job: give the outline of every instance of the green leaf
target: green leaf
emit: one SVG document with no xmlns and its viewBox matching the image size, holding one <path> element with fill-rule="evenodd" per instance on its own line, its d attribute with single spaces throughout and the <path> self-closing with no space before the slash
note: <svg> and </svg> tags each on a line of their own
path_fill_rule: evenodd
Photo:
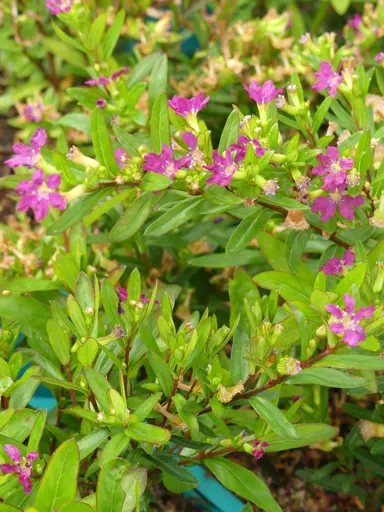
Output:
<svg viewBox="0 0 384 512">
<path fill-rule="evenodd" d="M 122 8 L 117 14 L 114 21 L 110 26 L 105 35 L 102 42 L 103 54 L 103 61 L 107 61 L 112 54 L 120 35 L 122 29 L 124 24 L 125 12 Z"/>
<path fill-rule="evenodd" d="M 279 505 L 272 496 L 267 486 L 256 474 L 240 465 L 222 458 L 216 457 L 205 459 L 204 463 L 208 468 L 221 483 L 231 491 L 236 493 L 255 504 L 267 512 L 281 512 L 282 510 Z"/>
<path fill-rule="evenodd" d="M 154 153 L 160 154 L 165 143 L 170 147 L 171 145 L 169 120 L 167 98 L 165 93 L 161 93 L 154 103 L 151 114 L 150 127 L 152 148 Z"/>
<path fill-rule="evenodd" d="M 74 500 L 77 490 L 77 482 L 79 466 L 79 451 L 76 441 L 72 439 L 65 442 L 55 451 L 41 480 L 35 502 L 36 506 L 40 512 L 53 512 L 60 506 L 69 501 Z"/>
<path fill-rule="evenodd" d="M 77 502 L 74 501 L 67 503 L 62 506 L 58 509 L 58 512 L 94 512 L 94 509 L 89 505 L 85 503 Z"/>
<path fill-rule="evenodd" d="M 137 149 L 141 144 L 139 140 L 133 135 L 129 133 L 123 128 L 114 123 L 113 126 L 113 131 L 119 143 L 122 147 L 130 156 L 137 157 L 138 155 Z"/>
<path fill-rule="evenodd" d="M 364 281 L 366 273 L 367 266 L 364 262 L 355 266 L 352 270 L 348 271 L 347 275 L 341 279 L 335 288 L 334 293 L 341 297 L 345 294 L 350 293 L 353 286 L 360 288 Z"/>
<path fill-rule="evenodd" d="M 360 354 L 339 354 L 335 353 L 337 354 L 332 354 L 315 363 L 314 367 L 329 367 L 350 369 L 365 370 L 384 370 L 384 359 L 380 356 L 367 356 Z"/>
<path fill-rule="evenodd" d="M 85 50 L 84 46 L 81 42 L 76 39 L 69 36 L 57 25 L 53 22 L 52 21 L 52 25 L 55 32 L 61 40 L 70 45 L 84 52 Z"/>
<path fill-rule="evenodd" d="M 100 473 L 97 485 L 97 503 L 96 512 L 122 512 L 125 499 L 125 494 L 122 488 L 121 483 L 124 474 L 129 468 L 129 463 L 123 459 L 115 458 L 105 464 Z"/>
<path fill-rule="evenodd" d="M 192 197 L 183 200 L 179 202 L 154 221 L 144 232 L 145 235 L 160 236 L 178 227 L 194 217 L 198 216 L 201 212 L 201 205 L 204 201 L 204 198 Z"/>
<path fill-rule="evenodd" d="M 88 338 L 79 348 L 77 352 L 77 356 L 80 363 L 84 366 L 92 366 L 93 363 L 96 357 L 98 352 L 99 346 L 97 342 L 94 338 Z"/>
<path fill-rule="evenodd" d="M 84 312 L 88 308 L 94 308 L 94 303 L 95 301 L 93 287 L 91 282 L 88 276 L 83 272 L 81 272 L 78 277 L 76 282 L 75 293 L 75 297 L 81 308 Z"/>
<path fill-rule="evenodd" d="M 82 460 L 92 453 L 110 436 L 110 432 L 108 428 L 100 428 L 94 430 L 90 433 L 78 441 L 77 446 L 78 444 L 79 454 L 80 460 Z"/>
<path fill-rule="evenodd" d="M 58 281 L 52 281 L 41 279 L 32 279 L 28 277 L 20 277 L 8 281 L 4 281 L 1 283 L 1 287 L 8 290 L 13 292 L 24 293 L 43 291 L 62 290 L 64 286 L 64 284 Z"/>
<path fill-rule="evenodd" d="M 343 388 L 350 388 L 361 387 L 366 384 L 366 379 L 343 372 L 329 368 L 318 368 L 314 367 L 305 369 L 304 369 L 297 374 L 289 378 L 288 383 L 293 385 L 310 384 L 316 384 L 328 387 Z"/>
<path fill-rule="evenodd" d="M 290 274 L 283 272 L 268 271 L 259 274 L 254 277 L 254 281 L 261 287 L 266 289 L 278 291 L 285 300 L 299 300 L 308 303 L 310 295 L 312 290 L 308 283 Z"/>
<path fill-rule="evenodd" d="M 190 490 L 196 487 L 196 485 L 194 484 L 186 484 L 179 481 L 178 479 L 171 476 L 167 473 L 163 471 L 163 476 L 162 478 L 164 486 L 171 492 L 174 493 L 179 494 L 188 490 Z"/>
<path fill-rule="evenodd" d="M 231 113 L 227 119 L 224 127 L 222 132 L 219 144 L 218 151 L 221 155 L 231 144 L 238 142 L 239 132 L 239 111 L 236 109 L 231 112 Z"/>
<path fill-rule="evenodd" d="M 302 203 L 300 203 L 293 199 L 288 197 L 286 197 L 281 194 L 277 194 L 274 196 L 267 196 L 269 197 L 264 196 L 259 199 L 259 203 L 268 206 L 268 205 L 277 206 L 281 207 L 287 210 L 295 209 L 296 210 L 308 210 L 308 206 Z"/>
<path fill-rule="evenodd" d="M 57 379 L 48 377 L 39 377 L 39 381 L 40 381 L 49 385 L 54 386 L 61 387 L 64 389 L 72 389 L 78 392 L 80 392 L 86 395 L 87 395 L 87 391 L 84 389 L 71 383 L 67 382 L 64 380 Z"/>
<path fill-rule="evenodd" d="M 85 194 L 80 198 L 77 199 L 72 202 L 67 210 L 60 216 L 58 220 L 53 223 L 47 231 L 47 234 L 51 236 L 62 233 L 75 224 L 82 221 L 96 206 L 99 202 L 112 192 L 107 188 L 103 188 L 96 191 Z"/>
<path fill-rule="evenodd" d="M 61 327 L 59 323 L 52 319 L 47 321 L 47 330 L 49 341 L 55 354 L 62 365 L 66 366 L 70 360 L 70 342 L 69 333 Z"/>
<path fill-rule="evenodd" d="M 105 29 L 107 18 L 107 13 L 102 13 L 92 22 L 89 34 L 86 41 L 88 46 L 92 50 L 96 49 L 100 43 Z"/>
<path fill-rule="evenodd" d="M 143 58 L 132 70 L 129 76 L 127 83 L 127 87 L 130 89 L 135 85 L 143 80 L 146 76 L 150 74 L 157 60 L 161 57 L 161 53 L 153 53 Z"/>
<path fill-rule="evenodd" d="M 118 297 L 116 291 L 111 283 L 106 279 L 102 280 L 101 293 L 102 304 L 107 315 L 109 321 L 112 327 L 119 324 L 120 320 L 118 313 Z"/>
<path fill-rule="evenodd" d="M 161 174 L 153 172 L 146 172 L 142 181 L 140 185 L 140 189 L 148 191 L 155 191 L 162 190 L 171 186 L 173 182 L 170 178 Z"/>
<path fill-rule="evenodd" d="M 124 430 L 125 434 L 131 438 L 139 442 L 146 442 L 152 444 L 163 444 L 169 441 L 171 434 L 169 430 L 159 427 L 145 423 L 137 422 L 139 423 L 134 423 Z"/>
<path fill-rule="evenodd" d="M 261 208 L 256 208 L 255 211 L 243 219 L 233 232 L 227 244 L 226 249 L 226 254 L 237 254 L 248 246 L 252 239 L 257 236 L 260 231 L 264 228 L 266 223 L 275 212 Z"/>
<path fill-rule="evenodd" d="M 148 90 L 149 110 L 151 113 L 153 105 L 155 101 L 161 94 L 166 92 L 168 81 L 168 60 L 167 55 L 164 54 L 158 59 L 153 67 L 150 76 Z"/>
<path fill-rule="evenodd" d="M 70 294 L 67 299 L 67 307 L 69 315 L 74 325 L 79 333 L 84 337 L 87 333 L 87 326 L 85 321 L 85 317 L 83 312 L 75 298 Z"/>
<path fill-rule="evenodd" d="M 39 445 L 43 434 L 47 419 L 47 410 L 41 410 L 39 415 L 36 419 L 29 438 L 28 443 L 28 452 L 35 451 L 39 451 Z"/>
<path fill-rule="evenodd" d="M 299 270 L 302 255 L 305 250 L 308 241 L 311 235 L 310 230 L 298 231 L 292 230 L 288 236 L 285 242 L 285 258 L 288 264 L 291 271 L 296 275 Z"/>
<path fill-rule="evenodd" d="M 105 413 L 110 414 L 110 406 L 107 393 L 111 388 L 111 386 L 104 376 L 99 373 L 95 370 L 91 368 L 87 367 L 84 370 L 89 386 L 94 394 L 97 400 L 101 406 Z"/>
<path fill-rule="evenodd" d="M 171 372 L 166 362 L 157 354 L 153 353 L 148 353 L 148 360 L 150 365 L 158 380 L 160 385 L 163 392 L 167 397 L 170 396 L 173 386 L 173 380 Z"/>
<path fill-rule="evenodd" d="M 97 207 L 89 214 L 87 216 L 84 220 L 85 226 L 89 226 L 110 210 L 126 199 L 133 200 L 136 195 L 135 191 L 131 189 L 127 189 L 122 192 L 114 196 L 106 201 L 102 203 Z"/>
<path fill-rule="evenodd" d="M 26 332 L 29 329 L 35 329 L 42 333 L 46 333 L 46 323 L 50 317 L 50 312 L 48 306 L 38 301 L 31 297 L 20 297 L 10 295 L 12 296 L 0 296 L 0 318 L 4 318 L 8 320 L 18 322 L 22 332 Z"/>
<path fill-rule="evenodd" d="M 91 132 L 91 128 L 89 116 L 85 114 L 75 113 L 71 113 L 61 117 L 58 123 L 59 125 L 76 129 L 81 131 L 90 136 Z"/>
<path fill-rule="evenodd" d="M 239 325 L 236 329 L 233 340 L 230 363 L 230 371 L 233 385 L 237 384 L 240 380 L 243 384 L 247 381 L 249 374 L 249 368 L 250 346 L 250 341 L 248 336 L 244 329 Z"/>
<path fill-rule="evenodd" d="M 272 432 L 263 435 L 259 440 L 267 442 L 271 445 L 264 450 L 267 452 L 275 452 L 298 448 L 316 443 L 320 443 L 333 437 L 338 433 L 338 429 L 329 425 L 323 424 L 296 424 L 295 427 L 298 435 L 298 439 L 282 439 L 279 434 Z"/>
<path fill-rule="evenodd" d="M 45 49 L 69 63 L 77 67 L 84 69 L 86 66 L 84 58 L 82 54 L 76 50 L 71 48 L 65 43 L 56 39 L 49 37 L 44 37 L 42 40 L 42 44 L 45 48 Z"/>
<path fill-rule="evenodd" d="M 128 208 L 113 227 L 110 233 L 111 240 L 115 242 L 120 242 L 130 238 L 141 228 L 152 211 L 160 196 L 147 192 L 136 198 L 132 204 Z"/>
<path fill-rule="evenodd" d="M 106 94 L 101 91 L 100 88 L 80 87 L 72 87 L 68 89 L 67 88 L 66 93 L 72 98 L 81 106 L 85 107 L 92 110 L 96 108 L 96 103 L 99 98 L 105 99 L 107 98 Z M 69 168 L 68 161 L 62 154 L 62 158 L 66 161 L 66 167 Z M 88 122 L 89 134 L 90 132 L 90 121 L 88 117 Z M 73 184 L 77 183 L 73 176 L 72 178 Z M 63 172 L 61 167 L 56 165 L 56 168 L 60 169 L 62 173 Z M 69 175 L 66 172 L 65 176 Z M 69 170 L 71 174 L 73 173 Z"/>
<path fill-rule="evenodd" d="M 287 438 L 299 438 L 295 428 L 287 419 L 283 412 L 275 405 L 270 401 L 258 396 L 254 396 L 249 399 L 249 402 L 262 419 L 268 424 L 270 428 L 282 437 Z"/>
<path fill-rule="evenodd" d="M 162 395 L 161 393 L 156 393 L 152 395 L 137 407 L 134 412 L 135 417 L 137 417 L 139 421 L 142 421 L 146 419 L 159 402 Z"/>
<path fill-rule="evenodd" d="M 217 205 L 223 205 L 235 206 L 243 203 L 244 200 L 220 185 L 214 184 L 210 184 L 204 189 L 203 196 L 209 201 Z"/>
<path fill-rule="evenodd" d="M 331 3 L 336 12 L 340 15 L 341 15 L 345 14 L 348 9 L 351 0 L 331 0 Z"/>
<path fill-rule="evenodd" d="M 322 124 L 332 102 L 333 98 L 332 96 L 327 96 L 317 109 L 313 119 L 312 126 L 312 134 L 315 135 L 318 131 Z"/>
<path fill-rule="evenodd" d="M 163 471 L 179 481 L 184 484 L 193 485 L 193 487 L 198 487 L 198 481 L 196 477 L 187 469 L 181 466 L 176 464 L 176 462 L 171 459 L 166 458 L 161 454 L 155 455 L 151 455 L 147 454 L 143 457 L 148 460 Z"/>
<path fill-rule="evenodd" d="M 118 175 L 120 171 L 117 163 L 114 157 L 114 153 L 104 115 L 101 109 L 95 109 L 91 118 L 91 134 L 96 158 L 100 164 L 104 166 L 114 175 Z"/>
<path fill-rule="evenodd" d="M 125 435 L 123 431 L 114 434 L 105 446 L 102 451 L 99 460 L 100 466 L 103 466 L 113 458 L 119 456 L 127 447 L 130 443 L 130 439 Z"/>
<path fill-rule="evenodd" d="M 244 250 L 239 253 L 234 255 L 228 255 L 224 253 L 218 253 L 199 256 L 192 258 L 187 263 L 192 266 L 210 268 L 219 268 L 236 267 L 251 264 L 261 264 L 264 262 L 264 258 L 259 250 Z"/>
<path fill-rule="evenodd" d="M 57 257 L 54 262 L 54 268 L 56 276 L 63 281 L 70 290 L 74 292 L 77 277 L 79 273 L 79 268 L 74 260 L 71 255 L 66 253 L 62 252 Z"/>
</svg>

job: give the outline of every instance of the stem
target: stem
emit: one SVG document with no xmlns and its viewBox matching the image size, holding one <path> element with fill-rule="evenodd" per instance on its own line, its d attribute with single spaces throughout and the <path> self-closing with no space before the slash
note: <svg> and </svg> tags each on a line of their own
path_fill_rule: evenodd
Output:
<svg viewBox="0 0 384 512">
<path fill-rule="evenodd" d="M 128 376 L 129 367 L 130 347 L 130 339 L 128 339 L 125 348 L 125 358 L 126 372 L 123 376 L 124 387 L 128 396 L 129 396 L 131 392 L 130 388 L 128 391 L 128 385 L 129 381 Z"/>
<path fill-rule="evenodd" d="M 75 393 L 76 392 L 72 389 L 70 389 L 69 392 L 70 397 L 73 404 L 73 405 L 77 406 L 78 404 Z M 65 368 L 67 376 L 69 382 L 72 382 L 72 376 L 69 364 L 65 365 Z"/>
<path fill-rule="evenodd" d="M 166 406 L 166 412 L 169 412 L 169 410 L 171 406 L 172 401 L 172 397 L 176 394 L 177 389 L 181 374 L 182 374 L 183 368 L 180 368 L 178 372 L 177 376 L 174 380 L 173 385 L 173 387 Z M 163 427 L 167 419 L 165 415 L 163 418 Z"/>
<path fill-rule="evenodd" d="M 280 384 L 289 379 L 292 375 L 283 375 L 274 380 L 269 381 L 266 385 L 251 391 L 241 393 L 236 396 L 236 400 L 244 400 L 261 393 Z M 309 360 L 301 363 L 302 369 L 310 367 L 317 362 L 321 360 L 335 351 L 337 347 L 329 348 L 328 349 Z M 212 408 L 210 406 L 205 408 L 197 415 L 201 415 L 212 411 Z"/>
</svg>

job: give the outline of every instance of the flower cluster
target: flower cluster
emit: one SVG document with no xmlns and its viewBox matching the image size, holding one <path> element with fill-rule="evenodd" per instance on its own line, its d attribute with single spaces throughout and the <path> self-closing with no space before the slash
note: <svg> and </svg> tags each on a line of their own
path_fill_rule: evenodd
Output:
<svg viewBox="0 0 384 512">
<path fill-rule="evenodd" d="M 23 487 L 25 493 L 29 494 L 32 489 L 32 482 L 30 478 L 32 470 L 32 462 L 36 460 L 38 456 L 38 452 L 31 452 L 26 455 L 26 457 L 22 457 L 19 449 L 15 446 L 8 444 L 4 444 L 4 450 L 13 462 L 14 463 L 9 463 L 0 465 L 0 471 L 6 474 L 17 474 L 19 482 Z"/>
<path fill-rule="evenodd" d="M 355 255 L 353 251 L 353 248 L 349 248 L 345 253 L 342 259 L 336 257 L 329 259 L 321 269 L 325 274 L 330 275 L 339 275 L 344 271 L 345 267 L 353 265 L 355 261 Z"/>
</svg>

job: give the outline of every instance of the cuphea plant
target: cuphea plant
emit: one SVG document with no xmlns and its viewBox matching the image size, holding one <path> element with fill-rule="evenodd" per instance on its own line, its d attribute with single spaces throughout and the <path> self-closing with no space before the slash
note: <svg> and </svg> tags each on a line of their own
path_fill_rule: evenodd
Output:
<svg viewBox="0 0 384 512">
<path fill-rule="evenodd" d="M 329 388 L 341 389 L 351 398 L 381 392 L 384 278 L 383 119 L 383 73 L 375 39 L 366 41 L 364 29 L 383 16 L 382 7 L 350 21 L 345 31 L 351 42 L 337 49 L 334 34 L 323 35 L 315 43 L 307 33 L 289 43 L 289 60 L 300 54 L 289 82 L 267 76 L 236 83 L 239 100 L 224 123 L 214 126 L 209 111 L 215 96 L 198 91 L 185 97 L 174 94 L 168 83 L 168 65 L 174 65 L 164 52 L 147 55 L 134 65 L 114 57 L 126 13 L 95 12 L 88 2 L 46 1 L 59 40 L 48 38 L 47 49 L 59 59 L 77 61 L 77 83 L 66 92 L 78 104 L 55 123 L 45 117 L 42 103 L 29 103 L 22 109 L 24 130 L 6 163 L 15 173 L 1 180 L 17 201 L 18 222 L 11 218 L 1 235 L 0 378 L 0 493 L 5 507 L 43 512 L 149 510 L 152 483 L 160 481 L 174 494 L 193 489 L 199 484 L 191 468 L 201 464 L 238 496 L 268 512 L 282 510 L 263 479 L 230 456 L 237 452 L 260 461 L 265 454 L 311 445 L 325 449 L 341 446 L 331 439 L 339 433 L 328 413 Z M 359 460 L 366 458 L 363 442 L 382 435 L 379 403 L 374 413 L 353 409 L 354 415 L 365 420 L 356 450 L 346 447 Z M 251 34 L 259 26 L 275 51 L 289 26 L 288 15 L 275 15 L 248 23 Z M 53 406 L 49 412 L 31 400 L 39 384 L 50 390 Z M 359 63 L 347 58 L 360 52 L 360 44 L 372 52 L 371 58 Z M 71 129 L 78 127 L 84 135 L 73 144 Z M 34 225 L 30 227 L 26 213 L 33 215 Z M 331 475 L 335 465 L 322 472 Z M 312 473 L 302 473 L 310 481 Z"/>
</svg>

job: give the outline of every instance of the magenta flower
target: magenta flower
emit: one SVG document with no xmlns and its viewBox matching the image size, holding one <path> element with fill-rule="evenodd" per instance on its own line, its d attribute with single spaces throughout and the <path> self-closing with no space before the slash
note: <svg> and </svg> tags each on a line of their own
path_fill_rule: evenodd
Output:
<svg viewBox="0 0 384 512">
<path fill-rule="evenodd" d="M 115 159 L 120 169 L 123 169 L 127 163 L 129 159 L 129 157 L 127 153 L 124 149 L 120 148 L 116 148 L 118 149 L 115 149 L 114 154 Z"/>
<path fill-rule="evenodd" d="M 272 80 L 268 80 L 262 85 L 255 81 L 252 81 L 249 86 L 244 85 L 244 89 L 249 93 L 249 97 L 253 100 L 258 104 L 266 104 L 270 102 L 275 99 L 277 95 L 283 92 L 283 88 L 276 89 L 274 84 Z"/>
<path fill-rule="evenodd" d="M 61 181 L 61 177 L 57 174 L 53 174 L 47 177 L 45 184 L 44 182 L 45 176 L 43 171 L 41 169 L 37 169 L 32 175 L 30 181 L 24 180 L 19 183 L 16 188 L 16 192 L 22 196 L 18 204 L 17 209 L 19 211 L 27 211 L 30 207 L 34 212 L 34 214 L 37 221 L 41 221 L 47 216 L 50 206 L 59 210 L 64 210 L 66 207 L 66 202 L 63 196 L 58 192 L 53 192 L 49 191 L 59 188 Z"/>
<path fill-rule="evenodd" d="M 25 493 L 30 494 L 32 487 L 32 483 L 30 479 L 32 468 L 32 463 L 38 456 L 38 452 L 32 452 L 28 453 L 26 457 L 22 457 L 20 452 L 18 448 L 9 444 L 4 445 L 4 450 L 12 461 L 14 462 L 13 464 L 9 463 L 0 465 L 0 470 L 5 474 L 10 474 L 14 473 L 18 474 L 18 479 L 20 483 L 23 487 Z"/>
<path fill-rule="evenodd" d="M 265 442 L 261 442 L 260 440 L 255 440 L 252 453 L 256 459 L 257 460 L 259 460 L 264 456 L 266 447 L 270 446 L 269 443 Z"/>
<path fill-rule="evenodd" d="M 348 26 L 355 30 L 359 28 L 359 27 L 362 22 L 362 16 L 359 14 L 355 13 L 353 17 L 349 18 L 348 22 Z"/>
<path fill-rule="evenodd" d="M 278 180 L 276 177 L 275 179 L 269 180 L 266 181 L 263 186 L 263 191 L 265 195 L 270 195 L 274 196 L 279 188 L 280 188 L 278 184 Z"/>
<path fill-rule="evenodd" d="M 366 336 L 363 327 L 360 326 L 360 321 L 365 318 L 371 318 L 376 308 L 372 306 L 361 308 L 355 313 L 355 300 L 349 294 L 344 294 L 345 311 L 343 311 L 337 306 L 333 304 L 329 304 L 325 306 L 326 309 L 332 316 L 330 320 L 330 329 L 336 334 L 343 337 L 343 341 L 350 346 L 356 346 L 360 342 L 365 340 Z"/>
<path fill-rule="evenodd" d="M 96 103 L 96 107 L 102 109 L 104 109 L 106 107 L 107 103 L 105 99 L 101 98 L 97 99 Z"/>
<path fill-rule="evenodd" d="M 353 265 L 355 261 L 355 255 L 353 251 L 353 248 L 349 248 L 345 253 L 342 259 L 336 257 L 328 260 L 325 264 L 320 270 L 328 275 L 339 275 L 344 269 L 347 266 Z"/>
<path fill-rule="evenodd" d="M 118 314 L 120 315 L 124 313 L 124 310 L 120 304 L 128 299 L 128 289 L 124 288 L 121 287 L 117 289 L 119 297 L 118 310 Z M 145 294 L 141 294 L 140 297 L 140 302 L 143 304 L 149 304 L 150 302 L 150 298 L 146 298 Z M 153 304 L 159 304 L 159 300 L 155 299 Z"/>
<path fill-rule="evenodd" d="M 230 149 L 226 149 L 225 156 L 220 155 L 217 150 L 213 150 L 213 163 L 205 167 L 206 169 L 214 174 L 207 180 L 207 184 L 212 184 L 210 183 L 218 184 L 222 186 L 226 186 L 230 183 L 232 179 L 234 174 L 239 167 L 239 166 L 234 163 Z"/>
<path fill-rule="evenodd" d="M 36 103 L 29 103 L 24 106 L 22 110 L 22 114 L 27 120 L 32 121 L 38 123 L 41 121 L 42 115 L 43 110 L 41 101 Z"/>
<path fill-rule="evenodd" d="M 198 140 L 196 136 L 191 132 L 185 132 L 182 137 L 184 142 L 188 147 L 189 151 L 186 157 L 189 161 L 188 165 L 193 167 L 202 163 L 204 159 L 204 154 L 198 147 Z"/>
<path fill-rule="evenodd" d="M 119 77 L 128 72 L 129 68 L 125 67 L 120 70 L 114 73 L 109 77 L 101 76 L 97 79 L 92 79 L 85 81 L 85 85 L 91 86 L 100 85 L 108 85 L 119 78 Z"/>
<path fill-rule="evenodd" d="M 377 63 L 382 63 L 384 60 L 384 52 L 381 52 L 377 54 L 374 59 Z"/>
<path fill-rule="evenodd" d="M 178 115 L 186 118 L 190 114 L 197 114 L 200 110 L 206 106 L 210 99 L 210 97 L 204 97 L 203 93 L 199 93 L 198 95 L 191 98 L 185 98 L 178 96 L 174 95 L 172 99 L 168 101 L 168 106 Z"/>
<path fill-rule="evenodd" d="M 31 168 L 35 166 L 39 161 L 41 156 L 40 151 L 42 147 L 46 144 L 47 140 L 47 134 L 44 128 L 38 128 L 31 138 L 30 143 L 30 147 L 22 143 L 18 143 L 13 146 L 14 156 L 4 162 L 4 164 L 12 168 L 16 168 L 21 166 L 25 166 Z"/>
<path fill-rule="evenodd" d="M 190 163 L 190 158 L 186 157 L 181 158 L 177 160 L 173 159 L 173 155 L 172 150 L 167 144 L 163 144 L 163 148 L 161 154 L 149 153 L 144 156 L 144 161 L 143 170 L 155 172 L 166 176 L 173 179 L 175 174 L 180 168 L 188 166 Z"/>
<path fill-rule="evenodd" d="M 237 143 L 232 144 L 230 147 L 231 151 L 236 151 L 235 162 L 243 161 L 245 157 L 248 146 L 252 144 L 256 154 L 258 157 L 262 157 L 265 153 L 265 149 L 261 146 L 257 138 L 251 140 L 247 137 L 243 135 L 240 135 Z"/>
<path fill-rule="evenodd" d="M 323 185 L 322 189 L 333 193 L 337 191 L 342 193 L 347 187 L 347 171 L 352 169 L 354 164 L 353 160 L 349 158 L 341 158 L 339 161 L 339 153 L 337 148 L 330 145 L 327 149 L 326 155 L 319 155 L 317 158 L 322 164 L 317 166 L 312 170 L 312 175 L 325 176 L 323 179 Z"/>
<path fill-rule="evenodd" d="M 348 220 L 354 220 L 354 208 L 355 208 L 364 204 L 364 200 L 361 195 L 354 197 L 352 197 L 346 194 L 341 195 L 337 192 L 329 196 L 316 198 L 313 203 L 311 209 L 312 213 L 320 212 L 322 221 L 326 222 L 334 216 L 336 212 L 336 206 L 339 205 L 339 211 L 341 216 Z"/>
<path fill-rule="evenodd" d="M 339 73 L 334 72 L 333 68 L 328 62 L 322 61 L 320 64 L 320 71 L 315 73 L 315 75 L 318 80 L 316 84 L 312 86 L 312 89 L 319 91 L 324 89 L 329 88 L 329 95 L 335 97 L 337 92 L 337 87 L 342 83 L 342 78 Z"/>
<path fill-rule="evenodd" d="M 61 13 L 69 12 L 71 10 L 72 6 L 72 0 L 46 0 L 46 6 L 50 11 L 52 15 L 57 15 Z"/>
</svg>

